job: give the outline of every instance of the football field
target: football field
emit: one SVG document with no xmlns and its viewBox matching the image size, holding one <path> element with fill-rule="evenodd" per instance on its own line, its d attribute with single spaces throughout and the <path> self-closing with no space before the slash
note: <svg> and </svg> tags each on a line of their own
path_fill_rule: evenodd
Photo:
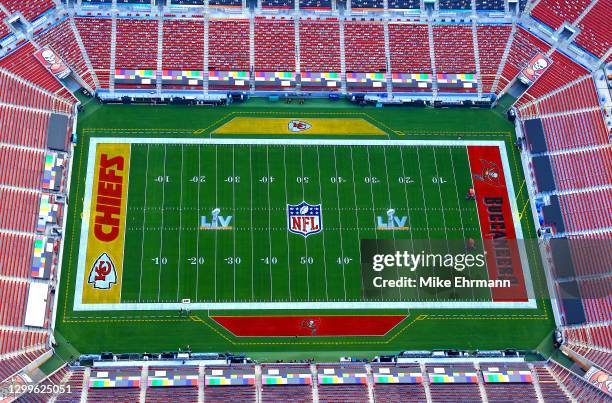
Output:
<svg viewBox="0 0 612 403">
<path fill-rule="evenodd" d="M 428 287 L 373 289 L 370 278 L 364 274 L 361 252 L 361 240 L 403 240 L 419 245 L 437 242 L 445 253 L 457 248 L 466 253 L 466 240 L 474 239 L 474 254 L 485 249 L 477 202 L 465 198 L 467 191 L 475 186 L 469 148 L 479 142 L 443 141 L 270 140 L 118 139 L 96 138 L 90 144 L 85 206 L 82 231 L 75 309 L 95 310 L 114 309 L 177 309 L 183 306 L 200 309 L 427 307 L 476 307 L 496 301 L 490 287 Z M 94 242 L 98 229 L 106 233 L 113 218 L 109 200 L 117 201 L 117 238 L 113 246 L 101 246 Z M 110 199 L 106 185 L 120 176 L 112 170 L 126 171 L 120 182 L 124 196 Z M 491 278 L 491 269 L 467 268 L 461 275 L 474 280 Z M 480 142 L 481 146 L 493 149 L 507 164 L 504 143 Z M 454 274 L 428 267 L 426 275 L 447 278 Z M 505 192 L 514 192 L 510 181 L 502 184 Z M 103 273 L 103 268 L 112 266 L 113 272 Z M 400 273 L 391 273 L 396 280 Z"/>
</svg>

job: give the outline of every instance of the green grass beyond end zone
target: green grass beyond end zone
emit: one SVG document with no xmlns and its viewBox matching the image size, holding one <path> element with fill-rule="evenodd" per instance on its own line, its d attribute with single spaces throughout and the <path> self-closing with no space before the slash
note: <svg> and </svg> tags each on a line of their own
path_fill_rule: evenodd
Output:
<svg viewBox="0 0 612 403">
<path fill-rule="evenodd" d="M 514 131 L 512 125 L 493 111 L 473 109 L 358 108 L 343 102 L 307 101 L 305 105 L 272 104 L 262 100 L 251 100 L 248 104 L 211 108 L 167 106 L 146 106 L 100 105 L 92 101 L 85 104 L 86 110 L 79 117 L 78 144 L 74 151 L 71 190 L 57 314 L 56 330 L 70 347 L 84 353 L 172 350 L 189 345 L 195 351 L 222 351 L 245 352 L 254 357 L 263 359 L 291 353 L 291 358 L 310 357 L 334 357 L 344 355 L 371 356 L 372 352 L 391 353 L 409 349 L 457 348 L 478 349 L 514 348 L 532 350 L 549 338 L 554 325 L 549 302 L 545 299 L 538 300 L 538 309 L 524 310 L 425 310 L 327 311 L 323 314 L 390 313 L 405 313 L 410 317 L 382 338 L 363 337 L 331 338 L 320 337 L 282 338 L 235 338 L 207 318 L 214 314 L 254 314 L 250 312 L 230 311 L 216 312 L 192 311 L 192 318 L 181 317 L 175 311 L 155 311 L 73 312 L 72 308 L 76 273 L 88 145 L 90 137 L 210 137 L 210 132 L 234 116 L 290 117 L 343 116 L 356 114 L 386 131 L 391 139 L 454 139 L 501 140 L 506 141 L 525 238 L 535 238 L 533 227 L 529 222 L 530 212 L 518 153 L 512 147 Z M 464 161 L 457 159 L 457 167 L 452 168 L 449 159 L 441 167 L 454 179 L 460 193 L 469 179 Z M 537 250 L 528 250 L 535 290 L 545 290 L 545 282 Z M 448 211 L 448 217 L 455 225 L 446 224 L 446 230 L 454 227 L 469 231 L 475 225 L 465 222 L 470 213 L 463 217 L 463 228 L 458 216 Z M 290 311 L 256 312 L 262 314 L 322 314 L 320 311 Z M 332 166 L 317 170 L 317 164 L 309 163 L 313 175 L 329 175 Z M 268 172 L 266 167 L 256 171 L 240 167 L 245 175 L 260 176 Z M 449 148 L 426 151 L 430 157 L 434 152 L 440 162 Z M 388 200 L 374 200 L 375 209 L 387 208 Z M 222 287 L 223 298 L 233 298 L 234 289 Z M 451 197 L 444 197 L 444 207 L 458 207 Z M 432 215 L 414 214 L 414 220 L 437 219 Z M 176 286 L 170 286 L 168 299 L 175 298 Z M 317 156 L 313 147 L 308 151 L 310 162 Z M 156 157 L 154 169 L 161 169 L 163 161 Z M 225 157 L 222 165 L 230 169 L 231 158 Z M 302 292 L 305 285 L 290 289 L 296 293 Z M 438 196 L 433 190 L 424 192 L 427 197 Z M 138 192 L 130 189 L 130 204 Z M 283 151 L 273 150 L 275 157 L 283 157 Z M 182 287 L 192 287 L 186 277 Z M 286 193 L 282 192 L 270 199 L 282 198 Z M 154 204 L 158 196 L 146 197 Z M 370 153 L 380 153 L 382 149 L 373 148 Z M 390 172 L 388 177 L 396 177 L 398 172 Z M 443 237 L 443 231 L 430 236 Z M 267 214 L 257 220 L 268 221 Z M 371 169 L 385 169 L 382 164 Z M 219 176 L 213 171 L 209 171 L 213 178 Z M 392 191 L 393 197 L 404 194 Z M 327 157 L 323 165 L 330 164 Z M 325 192 L 336 191 L 330 187 Z M 382 192 L 377 198 L 389 193 Z"/>
</svg>

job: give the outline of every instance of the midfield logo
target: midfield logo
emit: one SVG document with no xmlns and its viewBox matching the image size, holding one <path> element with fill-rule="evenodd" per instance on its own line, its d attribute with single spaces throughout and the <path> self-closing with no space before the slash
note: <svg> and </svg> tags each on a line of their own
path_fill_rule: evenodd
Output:
<svg viewBox="0 0 612 403">
<path fill-rule="evenodd" d="M 225 217 L 220 215 L 221 211 L 219 208 L 214 208 L 211 213 L 212 217 L 209 223 L 207 216 L 201 216 L 200 223 L 200 230 L 231 230 L 232 228 L 230 225 L 233 216 L 227 216 Z"/>
<path fill-rule="evenodd" d="M 495 163 L 485 160 L 481 159 L 482 167 L 482 175 L 474 174 L 475 179 L 488 184 L 495 187 L 502 187 L 500 171 L 498 167 Z"/>
<path fill-rule="evenodd" d="M 292 132 L 300 132 L 305 131 L 313 127 L 312 126 L 312 125 L 304 121 L 298 120 L 293 120 L 288 123 L 288 129 Z"/>
<path fill-rule="evenodd" d="M 94 288 L 99 289 L 110 289 L 112 285 L 117 283 L 117 276 L 115 266 L 110 256 L 106 253 L 102 253 L 94 263 L 89 274 L 88 283 L 93 285 Z"/>
<path fill-rule="evenodd" d="M 310 235 L 318 233 L 322 231 L 322 225 L 321 204 L 315 205 L 310 205 L 304 201 L 296 205 L 287 204 L 288 226 L 288 230 L 293 233 L 306 237 Z"/>
<path fill-rule="evenodd" d="M 377 230 L 408 230 L 408 226 L 406 228 L 407 216 L 399 217 L 395 216 L 395 210 L 391 208 L 386 213 L 386 217 L 377 216 L 377 221 L 376 226 Z"/>
</svg>

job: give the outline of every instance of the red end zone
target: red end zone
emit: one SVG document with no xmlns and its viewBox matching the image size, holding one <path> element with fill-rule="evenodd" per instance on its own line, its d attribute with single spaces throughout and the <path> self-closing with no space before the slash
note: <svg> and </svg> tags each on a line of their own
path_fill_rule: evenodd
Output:
<svg viewBox="0 0 612 403">
<path fill-rule="evenodd" d="M 284 337 L 307 336 L 383 336 L 407 317 L 405 315 L 357 316 L 339 315 L 341 316 L 212 316 L 211 318 L 236 336 L 249 337 L 260 337 L 279 336 Z"/>
<path fill-rule="evenodd" d="M 521 302 L 528 300 L 527 294 L 516 234 L 499 147 L 495 146 L 468 146 L 468 152 L 475 190 L 481 233 L 487 255 L 487 266 L 490 280 L 511 280 L 511 287 L 505 288 L 492 288 L 493 301 L 498 302 L 504 301 Z"/>
</svg>

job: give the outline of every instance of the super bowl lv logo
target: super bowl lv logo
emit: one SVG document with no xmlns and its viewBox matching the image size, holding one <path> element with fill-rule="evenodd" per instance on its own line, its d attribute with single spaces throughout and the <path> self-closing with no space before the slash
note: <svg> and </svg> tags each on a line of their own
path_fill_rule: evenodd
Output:
<svg viewBox="0 0 612 403">
<path fill-rule="evenodd" d="M 378 230 L 408 230 L 408 227 L 406 227 L 407 220 L 407 216 L 399 217 L 395 215 L 395 209 L 389 209 L 386 213 L 386 217 L 381 216 L 377 216 L 376 226 Z"/>
<path fill-rule="evenodd" d="M 288 204 L 287 208 L 288 228 L 289 232 L 307 237 L 307 236 L 318 233 L 322 231 L 322 225 L 321 204 L 313 205 L 307 203 L 304 201 L 295 205 Z"/>
<path fill-rule="evenodd" d="M 110 289 L 112 285 L 117 283 L 117 275 L 114 263 L 107 253 L 102 253 L 94 263 L 90 271 L 88 279 L 88 283 L 93 285 L 94 288 L 99 289 Z"/>
<path fill-rule="evenodd" d="M 219 208 L 212 209 L 210 223 L 207 216 L 201 216 L 200 223 L 200 230 L 231 230 L 232 228 L 230 225 L 233 216 L 222 216 Z"/>
</svg>

